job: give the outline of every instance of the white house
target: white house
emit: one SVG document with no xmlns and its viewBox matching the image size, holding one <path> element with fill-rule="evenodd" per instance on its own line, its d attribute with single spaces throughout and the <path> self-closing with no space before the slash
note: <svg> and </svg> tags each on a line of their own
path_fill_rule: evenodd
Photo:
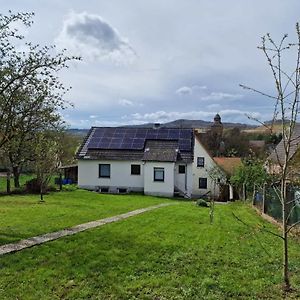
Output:
<svg viewBox="0 0 300 300">
<path fill-rule="evenodd" d="M 133 192 L 142 192 L 146 194 L 171 197 L 180 194 L 186 197 L 196 197 L 210 194 L 218 198 L 219 188 L 208 173 L 218 165 L 201 144 L 200 137 L 193 129 L 163 128 L 140 128 L 118 127 L 114 128 L 102 127 L 92 127 L 89 132 L 77 154 L 78 162 L 78 185 L 82 188 L 104 192 L 120 193 Z"/>
</svg>

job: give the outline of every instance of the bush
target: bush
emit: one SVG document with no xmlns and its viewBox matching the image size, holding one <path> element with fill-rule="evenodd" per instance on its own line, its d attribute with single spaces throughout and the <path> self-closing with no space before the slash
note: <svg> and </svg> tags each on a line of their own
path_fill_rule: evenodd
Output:
<svg viewBox="0 0 300 300">
<path fill-rule="evenodd" d="M 32 193 L 40 193 L 40 185 L 37 179 L 38 178 L 34 178 L 32 179 L 27 181 L 25 185 L 26 185 L 26 188 L 27 192 Z M 48 189 L 48 187 L 46 186 L 45 187 L 44 185 L 43 190 L 45 193 Z"/>
<path fill-rule="evenodd" d="M 198 207 L 199 206 L 204 207 L 209 207 L 209 204 L 203 199 L 198 199 L 196 203 Z"/>
<path fill-rule="evenodd" d="M 75 184 L 70 184 L 66 185 L 63 185 L 62 188 L 63 191 L 74 191 L 78 189 L 78 186 Z"/>
</svg>

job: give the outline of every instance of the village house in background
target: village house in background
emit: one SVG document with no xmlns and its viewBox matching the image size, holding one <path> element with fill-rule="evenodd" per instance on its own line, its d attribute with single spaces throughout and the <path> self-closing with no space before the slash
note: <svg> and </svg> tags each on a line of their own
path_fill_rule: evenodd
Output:
<svg viewBox="0 0 300 300">
<path fill-rule="evenodd" d="M 78 164 L 78 184 L 80 188 L 107 193 L 117 193 L 140 192 L 151 195 L 172 197 L 181 196 L 188 198 L 195 197 L 212 197 L 218 200 L 226 201 L 234 198 L 233 191 L 230 187 L 228 177 L 240 159 L 235 159 L 233 164 L 231 159 L 215 159 L 201 141 L 203 133 L 191 128 L 171 128 L 161 127 L 157 124 L 153 128 L 131 127 L 92 127 L 86 137 L 77 154 Z M 211 131 L 222 146 L 221 139 L 223 128 L 220 117 L 217 113 Z M 221 177 L 227 178 L 226 183 L 219 178 L 215 178 L 210 174 L 213 169 L 218 169 Z"/>
<path fill-rule="evenodd" d="M 294 129 L 290 144 L 289 163 L 289 170 L 288 168 L 289 173 L 288 175 L 289 179 L 295 179 L 299 178 L 300 172 L 300 153 L 299 149 L 300 143 L 300 125 L 297 124 Z M 267 159 L 266 163 L 266 167 L 269 174 L 273 174 L 276 175 L 282 171 L 282 167 L 284 160 L 284 142 L 282 139 L 279 143 L 271 153 Z"/>
<path fill-rule="evenodd" d="M 219 198 L 219 187 L 213 191 L 213 181 L 209 174 L 210 169 L 217 166 L 213 159 L 201 143 L 199 136 L 193 129 L 159 128 L 138 128 L 120 127 L 114 128 L 92 127 L 77 154 L 78 162 L 78 185 L 82 188 L 104 192 L 122 193 L 133 192 L 142 192 L 146 194 L 171 197 L 178 195 L 186 197 L 211 196 Z"/>
</svg>

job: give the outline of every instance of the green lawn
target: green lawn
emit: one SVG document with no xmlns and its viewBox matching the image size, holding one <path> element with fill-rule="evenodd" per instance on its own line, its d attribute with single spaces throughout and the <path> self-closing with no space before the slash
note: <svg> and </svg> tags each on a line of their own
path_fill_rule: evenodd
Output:
<svg viewBox="0 0 300 300">
<path fill-rule="evenodd" d="M 22 195 L 0 196 L 0 245 L 48 232 L 52 232 L 61 229 L 83 223 L 119 214 L 140 208 L 170 201 L 166 199 L 147 196 L 135 195 L 120 195 L 99 194 L 92 192 L 81 190 L 77 190 L 72 192 L 58 192 L 49 194 L 44 196 L 45 202 L 39 204 L 39 195 Z"/>
<path fill-rule="evenodd" d="M 7 178 L 4 176 L 0 176 L 0 193 L 2 193 L 6 192 Z M 25 185 L 26 182 L 34 177 L 33 175 L 22 174 L 20 177 L 20 183 L 21 187 Z M 13 191 L 15 190 L 14 185 L 13 177 L 11 177 L 10 182 L 11 190 Z"/>
<path fill-rule="evenodd" d="M 35 175 L 31 174 L 21 174 L 20 177 L 19 182 L 20 180 L 20 189 L 16 189 L 14 186 L 14 183 L 13 176 L 11 176 L 10 181 L 11 191 L 14 192 L 17 190 L 24 189 L 25 187 L 26 182 L 36 177 Z M 4 176 L 0 176 L 0 193 L 6 193 L 7 187 L 7 178 Z M 49 185 L 52 187 L 58 188 L 58 185 L 55 184 L 55 178 L 59 176 L 57 175 L 55 175 L 51 177 Z"/>
<path fill-rule="evenodd" d="M 250 233 L 249 228 L 233 219 L 232 211 L 250 224 L 262 222 L 252 209 L 242 204 L 216 205 L 214 225 L 209 224 L 209 212 L 207 208 L 197 207 L 191 202 L 177 202 L 177 204 L 152 211 L 134 217 L 18 252 L 0 257 L 0 299 L 160 299 L 282 299 L 280 288 L 281 274 L 280 270 L 281 262 L 280 239 L 265 233 Z M 165 200 L 159 198 L 136 196 L 103 196 L 81 191 L 71 192 L 74 196 L 66 200 L 66 193 L 52 195 L 46 205 L 34 206 L 32 198 L 30 205 L 40 217 L 36 217 L 35 225 L 30 228 L 30 220 L 19 221 L 11 215 L 17 213 L 22 206 L 18 205 L 20 196 L 11 203 L 13 207 L 10 212 L 7 198 L 5 206 L 7 210 L 1 213 L 6 219 L 12 225 L 19 222 L 18 227 L 27 233 L 36 231 L 35 226 L 53 229 L 56 224 L 45 216 L 52 204 L 58 208 L 68 207 L 63 217 L 58 214 L 62 226 L 70 217 L 74 222 L 81 217 L 72 215 L 72 208 L 86 217 L 96 215 L 95 211 L 98 207 L 103 215 L 114 215 L 114 209 L 125 210 L 126 202 L 130 211 L 140 201 L 141 206 L 148 206 Z M 292 283 L 299 290 L 291 295 L 296 299 L 300 296 L 300 244 L 294 240 L 290 244 Z M 272 225 L 265 223 L 269 229 L 276 230 Z"/>
</svg>

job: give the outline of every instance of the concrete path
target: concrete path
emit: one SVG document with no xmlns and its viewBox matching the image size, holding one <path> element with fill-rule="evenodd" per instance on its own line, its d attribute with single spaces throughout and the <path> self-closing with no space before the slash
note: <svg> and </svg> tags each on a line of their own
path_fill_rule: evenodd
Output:
<svg viewBox="0 0 300 300">
<path fill-rule="evenodd" d="M 39 236 L 33 237 L 27 239 L 21 240 L 19 242 L 7 244 L 0 246 L 0 256 L 5 254 L 14 252 L 50 241 L 58 239 L 62 237 L 72 235 L 84 231 L 88 229 L 99 227 L 109 223 L 115 222 L 124 219 L 150 211 L 162 207 L 168 206 L 175 203 L 165 203 L 145 208 L 139 209 L 115 216 L 102 219 L 82 224 L 66 229 L 61 230 L 56 232 L 44 234 Z"/>
</svg>

